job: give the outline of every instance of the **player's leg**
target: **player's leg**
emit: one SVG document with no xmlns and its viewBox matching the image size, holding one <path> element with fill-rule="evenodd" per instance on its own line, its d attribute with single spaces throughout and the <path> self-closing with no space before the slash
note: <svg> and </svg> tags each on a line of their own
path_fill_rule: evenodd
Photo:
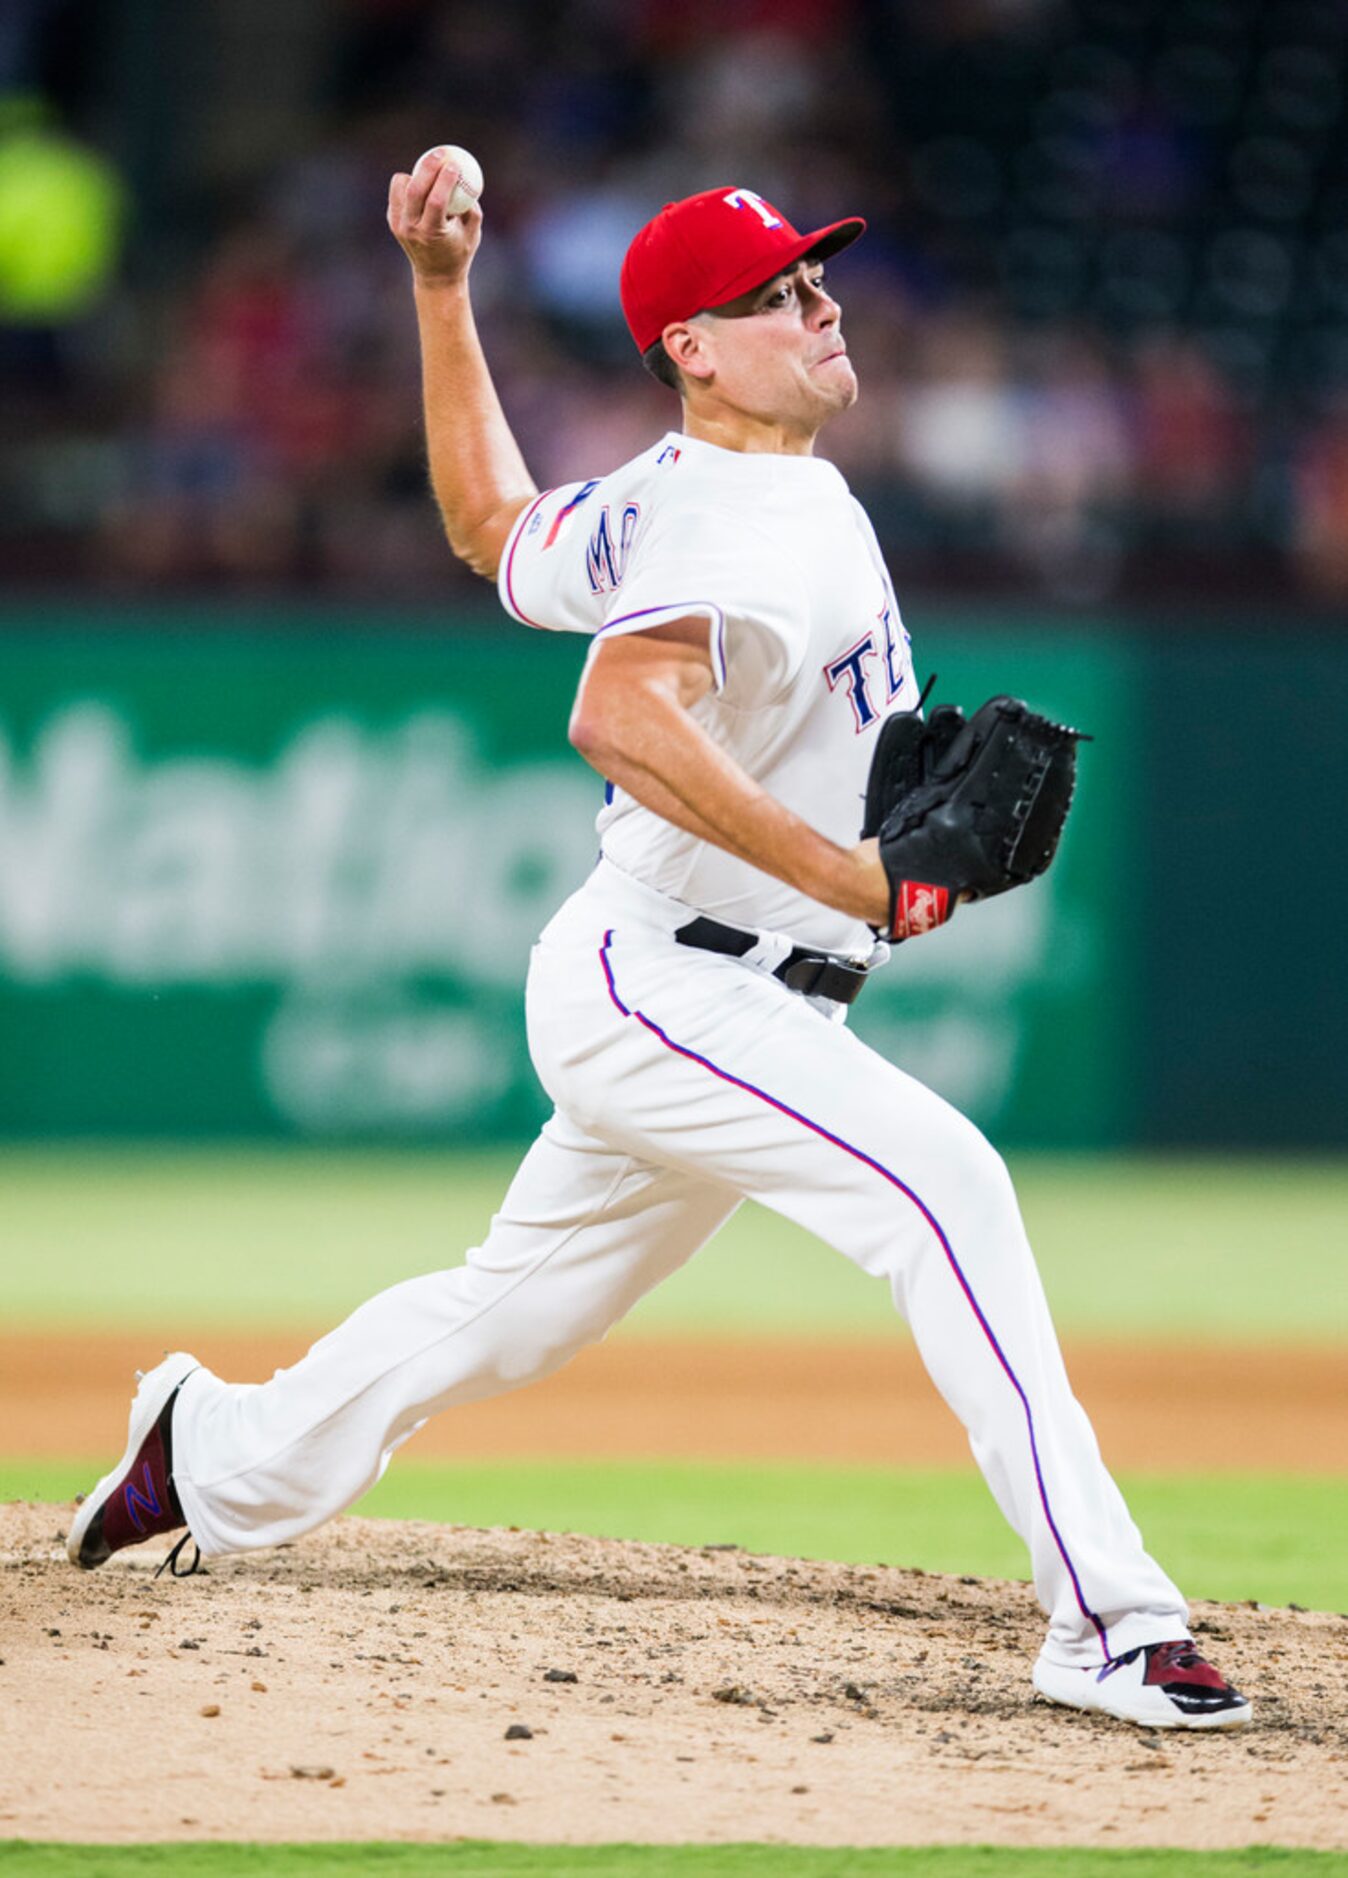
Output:
<svg viewBox="0 0 1348 1878">
<path fill-rule="evenodd" d="M 553 987 L 553 1001 L 571 999 L 574 1011 L 555 1011 L 559 1034 L 572 1034 L 585 1004 L 592 1035 L 607 1018 L 624 1032 L 595 1078 L 592 1056 L 550 1065 L 571 1102 L 589 1105 L 591 1124 L 618 1144 L 726 1180 L 818 1234 L 891 1286 L 935 1383 L 966 1426 L 974 1453 L 1003 1511 L 1029 1545 L 1036 1585 L 1051 1619 L 1049 1651 L 1063 1664 L 1083 1664 L 1186 1634 L 1185 1606 L 1178 1590 L 1147 1554 L 1070 1387 L 1006 1167 L 973 1125 L 946 1103 L 773 981 L 732 962 L 696 953 L 673 975 L 669 952 L 635 921 L 581 936 Z"/>
<path fill-rule="evenodd" d="M 499 1393 L 550 1373 L 585 1345 L 599 1339 L 644 1293 L 688 1259 L 734 1209 L 739 1197 L 726 1186 L 611 1151 L 561 1116 L 550 1121 L 521 1166 L 483 1245 L 470 1251 L 464 1266 L 407 1280 L 368 1301 L 296 1364 L 262 1385 L 229 1385 L 201 1369 L 184 1383 L 173 1414 L 173 1477 L 193 1537 L 207 1556 L 282 1542 L 310 1529 L 349 1505 L 375 1482 L 394 1451 L 427 1417 L 446 1407 Z"/>
</svg>

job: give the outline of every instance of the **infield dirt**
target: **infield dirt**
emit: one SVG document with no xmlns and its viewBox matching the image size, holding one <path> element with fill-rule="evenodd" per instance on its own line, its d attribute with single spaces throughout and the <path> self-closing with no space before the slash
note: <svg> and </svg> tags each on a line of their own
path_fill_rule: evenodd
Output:
<svg viewBox="0 0 1348 1878">
<path fill-rule="evenodd" d="M 344 1519 L 295 1546 L 222 1562 L 186 1581 L 153 1578 L 164 1541 L 82 1576 L 63 1557 L 68 1507 L 13 1505 L 0 1510 L 0 1591 L 5 1639 L 0 1675 L 0 1834 L 91 1841 L 505 1838 L 549 1842 L 944 1843 L 1343 1847 L 1348 1841 L 1348 1620 L 1327 1615 L 1205 1604 L 1194 1607 L 1200 1641 L 1256 1702 L 1256 1724 L 1231 1734 L 1160 1735 L 1046 1706 L 1027 1683 L 1042 1623 L 1025 1585 L 550 1535 Z"/>
<path fill-rule="evenodd" d="M 671 1337 L 621 1334 L 582 1354 L 555 1377 L 493 1400 L 464 1406 L 427 1424 L 407 1451 L 423 1458 L 535 1457 L 764 1459 L 936 1467 L 969 1463 L 966 1436 L 929 1381 L 911 1343 L 902 1335 L 850 1339 Z M 1348 1474 L 1348 1371 L 1341 1346 L 1275 1345 L 1264 1347 L 1078 1342 L 1068 1346 L 1068 1368 L 1112 1468 L 1149 1471 L 1295 1471 L 1308 1474 Z M 6 1455 L 67 1460 L 115 1456 L 120 1446 L 135 1369 L 152 1365 L 165 1347 L 186 1348 L 231 1381 L 258 1381 L 302 1355 L 308 1341 L 299 1333 L 242 1335 L 179 1327 L 176 1331 L 0 1333 L 0 1423 Z"/>
</svg>

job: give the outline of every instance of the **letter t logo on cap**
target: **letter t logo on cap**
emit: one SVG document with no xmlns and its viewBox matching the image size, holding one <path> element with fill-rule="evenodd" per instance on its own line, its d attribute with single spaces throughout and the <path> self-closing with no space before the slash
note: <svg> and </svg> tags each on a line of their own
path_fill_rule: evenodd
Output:
<svg viewBox="0 0 1348 1878">
<path fill-rule="evenodd" d="M 722 200 L 733 208 L 738 209 L 747 205 L 753 208 L 766 228 L 777 228 L 783 225 L 782 218 L 776 215 L 768 204 L 755 191 L 740 188 L 732 191 L 723 196 Z"/>
</svg>

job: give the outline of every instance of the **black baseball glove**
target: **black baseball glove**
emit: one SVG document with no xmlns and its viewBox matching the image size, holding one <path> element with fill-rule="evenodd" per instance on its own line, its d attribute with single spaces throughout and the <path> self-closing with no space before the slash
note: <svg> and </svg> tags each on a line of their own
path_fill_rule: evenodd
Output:
<svg viewBox="0 0 1348 1878">
<path fill-rule="evenodd" d="M 958 706 L 938 705 L 925 722 L 913 712 L 891 716 L 881 728 L 868 779 L 862 839 L 879 836 L 880 856 L 890 883 L 890 913 L 885 937 L 898 941 L 933 929 L 951 918 L 960 899 L 987 899 L 1044 873 L 1056 851 L 1074 791 L 1078 732 L 1033 712 L 1021 701 L 1000 695 L 989 700 L 967 721 Z"/>
</svg>

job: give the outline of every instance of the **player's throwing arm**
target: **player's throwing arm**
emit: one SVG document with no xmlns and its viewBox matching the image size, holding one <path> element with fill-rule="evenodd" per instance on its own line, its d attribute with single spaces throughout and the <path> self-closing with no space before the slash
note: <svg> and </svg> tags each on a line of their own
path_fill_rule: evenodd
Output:
<svg viewBox="0 0 1348 1878">
<path fill-rule="evenodd" d="M 432 484 L 452 550 L 485 578 L 494 578 L 513 523 L 537 492 L 497 397 L 473 320 L 468 289 L 469 272 L 482 236 L 482 171 L 468 151 L 443 144 L 424 153 L 410 173 L 399 172 L 391 178 L 387 216 L 389 228 L 411 263 L 421 344 L 425 422 Z"/>
</svg>

